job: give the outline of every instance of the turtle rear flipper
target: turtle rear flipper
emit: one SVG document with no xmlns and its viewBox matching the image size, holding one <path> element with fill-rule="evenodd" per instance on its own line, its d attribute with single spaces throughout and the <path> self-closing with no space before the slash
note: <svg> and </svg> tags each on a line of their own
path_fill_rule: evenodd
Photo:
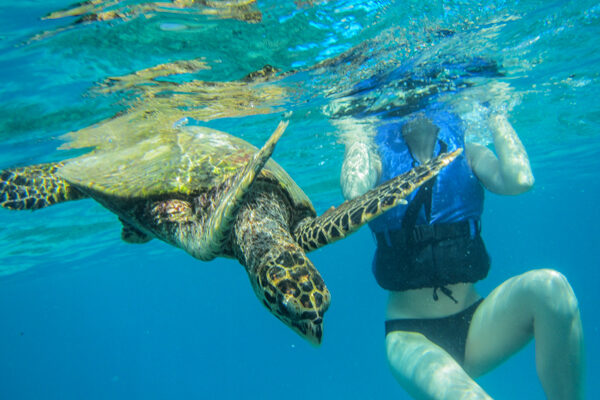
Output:
<svg viewBox="0 0 600 400">
<path fill-rule="evenodd" d="M 308 252 L 316 249 L 345 237 L 354 232 L 363 225 L 395 206 L 402 203 L 409 194 L 427 181 L 435 176 L 461 153 L 463 149 L 458 149 L 450 153 L 445 153 L 426 163 L 417 167 L 374 188 L 361 196 L 345 202 L 335 209 L 329 210 L 319 217 L 312 219 L 308 218 L 298 224 L 294 231 L 294 236 L 301 247 Z"/>
<path fill-rule="evenodd" d="M 228 234 L 232 221 L 240 207 L 243 201 L 245 195 L 273 152 L 277 142 L 287 127 L 288 123 L 282 121 L 271 136 L 263 146 L 252 158 L 240 172 L 233 177 L 229 187 L 218 200 L 219 204 L 208 220 L 205 228 L 199 242 L 202 253 L 197 256 L 204 260 L 210 260 L 220 254 L 224 246 L 224 242 L 228 240 Z"/>
<path fill-rule="evenodd" d="M 11 169 L 0 171 L 0 205 L 4 208 L 16 210 L 35 210 L 62 202 L 81 199 L 89 197 L 63 179 L 57 176 L 56 172 L 62 165 L 62 163 L 47 163 L 45 164 L 35 165 Z"/>
<path fill-rule="evenodd" d="M 119 219 L 122 225 L 121 237 L 124 242 L 132 244 L 143 244 L 148 242 L 153 239 L 153 237 L 143 232 L 136 228 L 132 225 L 120 218 Z"/>
</svg>

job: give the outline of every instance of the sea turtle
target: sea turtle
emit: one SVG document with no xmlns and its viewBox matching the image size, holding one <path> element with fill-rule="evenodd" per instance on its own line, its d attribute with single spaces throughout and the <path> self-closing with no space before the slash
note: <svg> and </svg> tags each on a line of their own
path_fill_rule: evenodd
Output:
<svg viewBox="0 0 600 400">
<path fill-rule="evenodd" d="M 179 127 L 169 135 L 159 135 L 122 148 L 92 152 L 67 161 L 0 170 L 0 205 L 6 209 L 35 210 L 65 201 L 92 198 L 117 215 L 123 225 L 122 237 L 126 242 L 141 243 L 157 238 L 182 249 L 200 260 L 210 260 L 218 256 L 236 258 L 245 267 L 257 297 L 274 315 L 313 344 L 321 343 L 323 316 L 330 303 L 330 294 L 317 270 L 305 254 L 348 235 L 364 224 L 400 202 L 411 192 L 437 173 L 457 156 L 458 152 L 443 155 L 354 199 L 329 210 L 318 217 L 309 199 L 282 168 L 269 157 L 288 122 L 282 122 L 260 150 L 243 140 L 223 132 L 201 127 Z"/>
</svg>

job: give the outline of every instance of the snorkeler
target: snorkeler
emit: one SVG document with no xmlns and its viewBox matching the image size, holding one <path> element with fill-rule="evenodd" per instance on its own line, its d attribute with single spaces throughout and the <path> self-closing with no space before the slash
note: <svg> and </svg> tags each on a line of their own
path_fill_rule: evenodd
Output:
<svg viewBox="0 0 600 400">
<path fill-rule="evenodd" d="M 476 291 L 474 283 L 486 277 L 490 266 L 490 259 L 480 234 L 485 188 L 494 193 L 505 195 L 515 195 L 528 191 L 535 182 L 527 154 L 515 131 L 504 115 L 492 112 L 487 119 L 492 134 L 496 154 L 483 145 L 465 142 L 463 121 L 440 102 L 426 101 L 421 110 L 390 117 L 379 114 L 354 118 L 345 116 L 333 122 L 343 131 L 371 130 L 371 135 L 354 142 L 348 140 L 341 178 L 342 191 L 347 199 L 354 198 L 374 186 L 425 162 L 440 153 L 464 147 L 464 153 L 437 176 L 408 198 L 408 204 L 397 206 L 369 224 L 377 241 L 373 271 L 378 284 L 389 293 L 385 323 L 387 356 L 393 375 L 410 395 L 418 399 L 491 399 L 474 379 L 498 366 L 534 338 L 538 376 L 548 399 L 583 399 L 583 334 L 577 299 L 566 278 L 559 272 L 549 269 L 532 270 L 508 279 L 484 298 Z"/>
</svg>

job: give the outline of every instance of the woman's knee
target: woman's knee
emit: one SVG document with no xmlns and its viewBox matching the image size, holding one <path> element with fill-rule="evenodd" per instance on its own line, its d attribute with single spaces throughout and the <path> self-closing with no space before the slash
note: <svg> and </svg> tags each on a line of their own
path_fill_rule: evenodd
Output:
<svg viewBox="0 0 600 400">
<path fill-rule="evenodd" d="M 571 316 L 578 312 L 578 305 L 576 297 L 566 277 L 561 273 L 555 270 L 549 269 L 540 269 L 530 271 L 522 275 L 525 284 L 523 285 L 530 302 L 537 312 L 551 313 L 566 317 Z"/>
</svg>

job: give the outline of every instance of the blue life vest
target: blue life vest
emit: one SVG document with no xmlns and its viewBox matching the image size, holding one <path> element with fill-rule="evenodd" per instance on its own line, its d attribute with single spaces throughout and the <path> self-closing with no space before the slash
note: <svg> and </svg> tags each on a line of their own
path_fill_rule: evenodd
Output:
<svg viewBox="0 0 600 400">
<path fill-rule="evenodd" d="M 472 171 L 463 152 L 460 156 L 440 172 L 433 187 L 430 221 L 426 219 L 425 212 L 421 207 L 416 223 L 417 225 L 443 223 L 450 223 L 468 220 L 479 221 L 483 211 L 484 191 L 482 185 Z M 406 118 L 399 121 L 386 123 L 380 127 L 375 138 L 382 164 L 380 183 L 384 182 L 412 169 L 414 165 L 419 165 L 413 158 L 401 134 L 401 130 Z M 430 107 L 424 112 L 440 129 L 438 136 L 438 141 L 435 146 L 434 155 L 438 155 L 440 151 L 440 140 L 445 143 L 449 152 L 459 148 L 464 148 L 464 132 L 457 116 L 449 112 Z M 407 205 L 399 205 L 369 223 L 370 228 L 376 233 L 388 230 L 397 230 L 401 228 L 402 219 L 407 209 Z M 406 199 L 409 203 L 416 194 L 416 190 Z"/>
<path fill-rule="evenodd" d="M 463 152 L 434 179 L 430 194 L 414 200 L 423 186 L 407 198 L 408 204 L 395 207 L 369 223 L 378 243 L 373 263 L 373 273 L 379 285 L 384 289 L 399 291 L 431 287 L 436 301 L 438 288 L 453 300 L 451 292 L 446 285 L 464 282 L 475 282 L 484 278 L 489 271 L 490 260 L 480 235 L 480 220 L 483 209 L 484 193 L 483 187 L 472 171 Z M 401 129 L 407 118 L 405 118 L 381 125 L 375 138 L 382 163 L 381 183 L 408 171 L 416 164 L 401 134 Z M 464 132 L 457 116 L 441 109 L 439 104 L 425 108 L 424 113 L 440 128 L 433 155 L 438 155 L 444 146 L 448 152 L 464 146 Z M 401 222 L 410 206 L 411 215 L 404 227 Z M 425 204 L 431 201 L 428 219 L 425 212 Z"/>
</svg>

